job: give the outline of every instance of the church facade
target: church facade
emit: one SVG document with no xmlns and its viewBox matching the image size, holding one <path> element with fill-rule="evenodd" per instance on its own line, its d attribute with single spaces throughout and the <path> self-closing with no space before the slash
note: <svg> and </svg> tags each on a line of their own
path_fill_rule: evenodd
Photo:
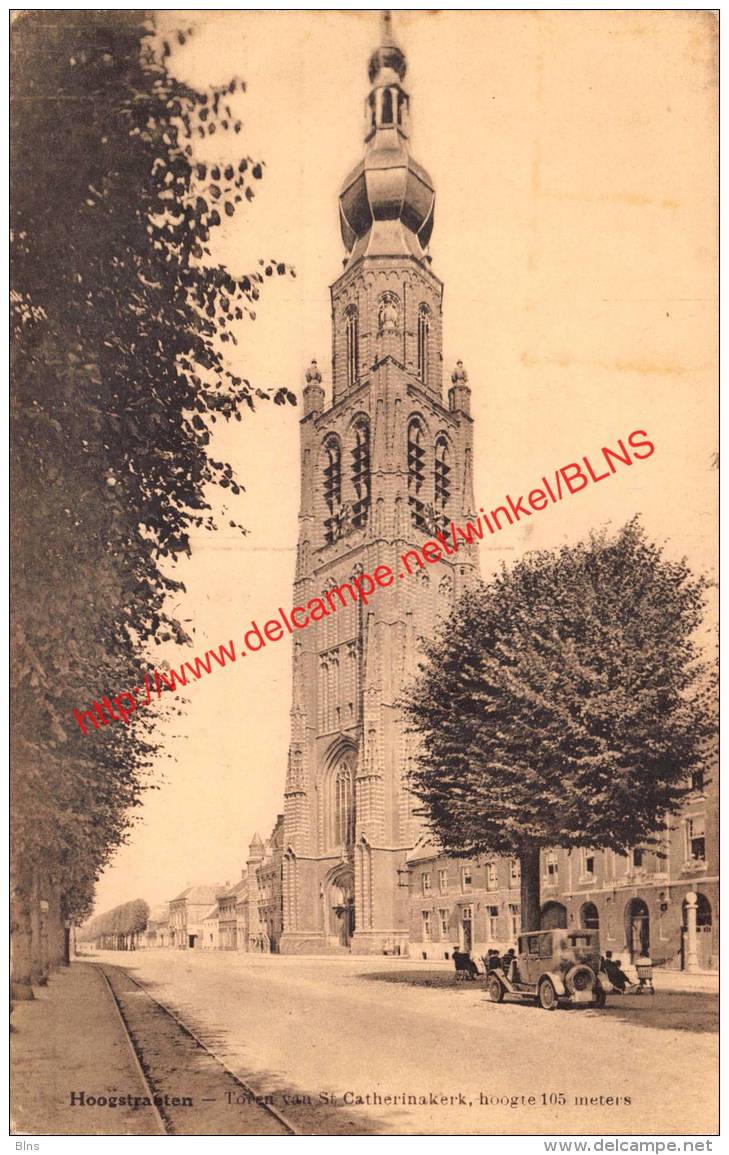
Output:
<svg viewBox="0 0 729 1155">
<path fill-rule="evenodd" d="M 321 597 L 320 617 L 294 635 L 291 737 L 285 796 L 282 875 L 283 931 L 279 948 L 285 953 L 352 950 L 359 953 L 406 952 L 409 938 L 408 859 L 422 831 L 406 781 L 414 750 L 397 703 L 416 669 L 419 643 L 479 572 L 475 546 L 461 544 L 457 554 L 404 573 L 401 557 L 450 525 L 474 516 L 470 395 L 465 372 L 459 364 L 444 400 L 442 352 L 442 284 L 432 271 L 428 245 L 432 233 L 435 195 L 430 176 L 409 154 L 410 99 L 403 85 L 407 63 L 385 19 L 381 41 L 370 58 L 363 159 L 345 181 L 340 196 L 340 224 L 346 255 L 343 272 L 331 287 L 332 323 L 331 388 L 327 391 L 315 362 L 307 373 L 300 433 L 301 498 L 294 602 L 301 606 Z M 380 566 L 390 566 L 394 580 L 367 603 L 345 596 L 345 587 Z"/>
</svg>

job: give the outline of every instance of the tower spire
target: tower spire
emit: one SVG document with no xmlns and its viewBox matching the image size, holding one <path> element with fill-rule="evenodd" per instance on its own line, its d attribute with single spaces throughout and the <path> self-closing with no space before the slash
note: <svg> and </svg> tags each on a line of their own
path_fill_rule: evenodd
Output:
<svg viewBox="0 0 729 1155">
<path fill-rule="evenodd" d="M 410 98 L 403 85 L 407 69 L 406 57 L 394 37 L 390 10 L 384 10 L 380 17 L 380 42 L 369 57 L 368 72 L 371 88 L 365 104 L 365 158 L 347 179 L 340 195 L 340 214 L 343 239 L 351 262 L 361 255 L 411 255 L 423 260 L 432 230 L 435 195 L 431 178 L 412 158 L 409 151 L 409 126 Z"/>
</svg>

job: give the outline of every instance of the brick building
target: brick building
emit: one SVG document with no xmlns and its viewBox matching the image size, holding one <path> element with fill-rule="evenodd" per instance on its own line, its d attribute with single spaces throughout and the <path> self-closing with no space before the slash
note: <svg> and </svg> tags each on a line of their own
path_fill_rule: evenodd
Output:
<svg viewBox="0 0 729 1155">
<path fill-rule="evenodd" d="M 475 516 L 472 486 L 472 425 L 467 375 L 459 364 L 443 399 L 442 333 L 442 284 L 433 273 L 428 252 L 435 198 L 432 180 L 409 152 L 409 97 L 403 86 L 407 63 L 385 20 L 381 43 L 368 62 L 371 90 L 366 101 L 364 158 L 347 178 L 340 194 L 340 223 L 346 254 L 344 271 L 331 287 L 333 349 L 331 391 L 327 397 L 315 362 L 306 376 L 301 425 L 301 500 L 294 600 L 308 624 L 294 634 L 291 739 L 285 797 L 282 952 L 353 950 L 366 954 L 408 946 L 407 858 L 420 832 L 405 779 L 413 751 L 395 703 L 415 669 L 419 640 L 477 575 L 478 559 L 473 545 L 380 589 L 369 605 L 350 597 L 354 577 L 384 565 L 402 577 L 402 554 L 423 544 L 451 522 Z"/>
<path fill-rule="evenodd" d="M 582 927 L 600 929 L 601 947 L 628 962 L 644 951 L 658 964 L 671 969 L 706 970 L 718 968 L 718 890 L 719 886 L 717 780 L 706 782 L 696 775 L 691 793 L 680 812 L 666 821 L 657 846 L 649 850 L 636 848 L 627 856 L 593 850 L 554 850 L 541 854 L 542 926 Z M 520 919 L 519 869 L 517 861 L 495 857 L 477 862 L 449 859 L 425 839 L 409 855 L 410 954 L 440 959 L 456 945 L 480 955 L 490 948 L 504 949 L 514 944 Z"/>
<path fill-rule="evenodd" d="M 203 944 L 203 920 L 217 901 L 217 894 L 221 887 L 193 886 L 187 888 L 169 903 L 169 946 L 185 949 L 201 948 Z"/>
</svg>

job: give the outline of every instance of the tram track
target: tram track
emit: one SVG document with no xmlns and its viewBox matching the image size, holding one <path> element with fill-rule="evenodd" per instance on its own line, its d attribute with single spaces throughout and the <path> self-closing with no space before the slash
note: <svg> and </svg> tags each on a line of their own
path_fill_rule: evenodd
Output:
<svg viewBox="0 0 729 1155">
<path fill-rule="evenodd" d="M 269 1100 L 272 1096 L 255 1089 L 228 1066 L 194 1030 L 125 970 L 96 962 L 95 967 L 102 975 L 122 1025 L 141 1083 L 147 1090 L 147 1098 L 160 1134 L 294 1135 L 301 1134 L 289 1119 Z"/>
</svg>

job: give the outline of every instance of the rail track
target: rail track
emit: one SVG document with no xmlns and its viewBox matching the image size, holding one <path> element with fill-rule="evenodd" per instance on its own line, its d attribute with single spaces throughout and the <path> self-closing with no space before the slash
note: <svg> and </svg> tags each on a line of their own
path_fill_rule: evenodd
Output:
<svg viewBox="0 0 729 1155">
<path fill-rule="evenodd" d="M 272 1095 L 261 1094 L 237 1074 L 178 1016 L 125 970 L 102 963 L 94 963 L 108 989 L 148 1100 L 143 1109 L 153 1111 L 156 1129 L 160 1134 L 279 1135 L 296 1135 L 300 1133 L 270 1099 Z"/>
</svg>

